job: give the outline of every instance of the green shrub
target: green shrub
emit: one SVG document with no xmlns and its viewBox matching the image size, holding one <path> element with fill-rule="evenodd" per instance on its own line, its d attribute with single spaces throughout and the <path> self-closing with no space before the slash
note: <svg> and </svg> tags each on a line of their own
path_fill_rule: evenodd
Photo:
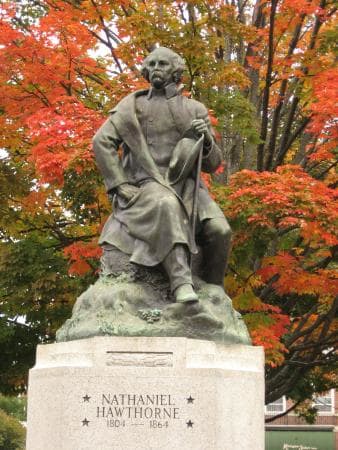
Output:
<svg viewBox="0 0 338 450">
<path fill-rule="evenodd" d="M 25 429 L 20 423 L 17 419 L 7 414 L 2 410 L 0 408 L 0 450 L 24 450 L 25 446 Z"/>
<path fill-rule="evenodd" d="M 9 396 L 5 396 L 0 393 L 0 408 L 9 415 L 14 417 L 20 421 L 26 421 L 26 410 L 27 398 L 24 396 L 19 397 Z"/>
</svg>

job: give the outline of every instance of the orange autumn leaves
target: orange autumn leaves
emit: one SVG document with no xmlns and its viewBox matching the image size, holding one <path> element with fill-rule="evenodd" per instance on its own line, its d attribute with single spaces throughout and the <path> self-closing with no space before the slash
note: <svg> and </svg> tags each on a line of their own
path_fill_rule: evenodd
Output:
<svg viewBox="0 0 338 450">
<path fill-rule="evenodd" d="M 74 97 L 64 96 L 54 100 L 54 106 L 41 108 L 29 117 L 26 122 L 29 130 L 29 134 L 32 144 L 30 158 L 34 164 L 42 181 L 62 187 L 63 179 L 65 171 L 72 167 L 81 172 L 82 168 L 86 161 L 91 162 L 93 158 L 91 150 L 91 143 L 94 129 L 98 129 L 104 119 L 98 112 L 86 107 Z"/>
<path fill-rule="evenodd" d="M 96 243 L 91 243 L 77 242 L 65 248 L 64 253 L 69 259 L 70 263 L 69 272 L 73 275 L 83 275 L 93 269 L 93 266 L 89 263 L 93 260 L 97 260 L 101 256 L 102 252 L 100 247 L 98 247 Z"/>
<path fill-rule="evenodd" d="M 245 313 L 244 318 L 251 330 L 251 334 L 255 343 L 264 346 L 267 352 L 267 359 L 272 366 L 282 364 L 284 352 L 288 351 L 282 343 L 281 339 L 285 333 L 292 330 L 298 318 L 293 315 L 292 321 L 283 306 L 292 298 L 307 299 L 311 308 L 318 302 L 318 310 L 329 309 L 338 294 L 338 280 L 336 268 L 331 263 L 338 241 L 338 213 L 337 192 L 320 181 L 314 179 L 297 166 L 281 166 L 276 173 L 264 172 L 243 171 L 233 176 L 227 191 L 227 198 L 223 206 L 225 212 L 233 224 L 235 232 L 234 247 L 234 263 L 235 272 L 229 274 L 226 280 L 226 286 L 233 297 L 235 306 Z M 221 203 L 224 202 L 224 188 L 216 187 L 214 193 Z M 249 260 L 255 260 L 256 270 L 251 270 L 248 264 L 242 261 L 243 255 Z M 318 316 L 314 313 L 308 320 L 308 326 Z M 263 294 L 269 291 L 269 295 L 266 299 Z"/>
</svg>

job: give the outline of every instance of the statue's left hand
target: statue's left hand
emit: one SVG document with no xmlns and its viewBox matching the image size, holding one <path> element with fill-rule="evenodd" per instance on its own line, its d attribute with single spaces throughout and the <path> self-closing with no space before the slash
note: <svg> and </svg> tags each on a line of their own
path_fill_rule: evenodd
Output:
<svg viewBox="0 0 338 450">
<path fill-rule="evenodd" d="M 212 137 L 210 133 L 206 122 L 202 119 L 195 119 L 191 121 L 191 126 L 194 132 L 199 136 L 203 134 L 204 135 L 206 144 L 211 144 L 212 142 Z"/>
</svg>

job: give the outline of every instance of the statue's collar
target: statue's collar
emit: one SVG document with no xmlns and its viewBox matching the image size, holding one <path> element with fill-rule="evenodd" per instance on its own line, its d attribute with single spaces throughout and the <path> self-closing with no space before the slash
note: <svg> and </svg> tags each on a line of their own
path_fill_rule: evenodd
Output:
<svg viewBox="0 0 338 450">
<path fill-rule="evenodd" d="M 161 96 L 163 95 L 168 99 L 180 94 L 183 88 L 183 85 L 179 85 L 179 87 L 176 83 L 172 83 L 168 85 L 162 90 L 157 90 L 152 87 L 149 90 L 147 98 L 149 99 L 156 95 L 160 95 Z"/>
</svg>

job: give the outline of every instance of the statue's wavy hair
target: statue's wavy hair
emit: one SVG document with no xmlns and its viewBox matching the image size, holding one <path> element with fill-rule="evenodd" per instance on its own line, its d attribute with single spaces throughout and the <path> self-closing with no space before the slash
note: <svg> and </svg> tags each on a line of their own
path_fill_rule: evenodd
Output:
<svg viewBox="0 0 338 450">
<path fill-rule="evenodd" d="M 170 49 L 165 47 L 158 47 L 151 52 L 144 60 L 141 69 L 141 73 L 144 78 L 149 82 L 149 73 L 147 65 L 152 54 L 160 50 L 165 50 L 169 57 L 174 69 L 173 74 L 173 81 L 177 83 L 181 81 L 183 72 L 185 68 L 185 63 L 183 59 L 176 53 Z"/>
</svg>

